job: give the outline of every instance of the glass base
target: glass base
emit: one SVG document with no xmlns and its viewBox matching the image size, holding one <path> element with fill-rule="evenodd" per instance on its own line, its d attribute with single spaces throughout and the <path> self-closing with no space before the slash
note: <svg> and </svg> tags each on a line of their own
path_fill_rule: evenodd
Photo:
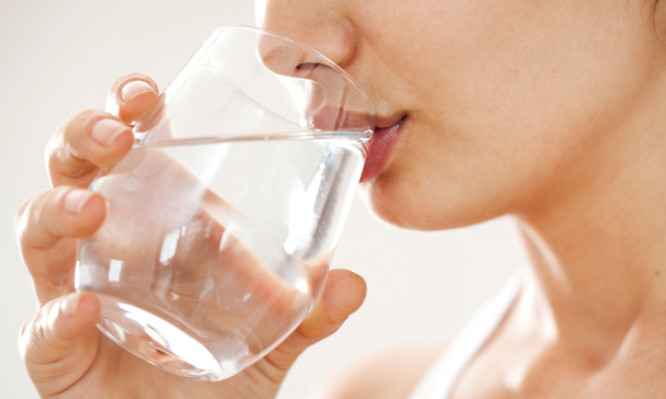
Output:
<svg viewBox="0 0 666 399">
<path fill-rule="evenodd" d="M 192 334 L 158 316 L 115 297 L 102 294 L 98 294 L 102 305 L 102 318 L 98 324 L 99 330 L 117 344 L 136 356 L 171 373 L 203 381 L 219 381 L 237 373 L 238 369 L 234 363 L 226 367 Z"/>
</svg>

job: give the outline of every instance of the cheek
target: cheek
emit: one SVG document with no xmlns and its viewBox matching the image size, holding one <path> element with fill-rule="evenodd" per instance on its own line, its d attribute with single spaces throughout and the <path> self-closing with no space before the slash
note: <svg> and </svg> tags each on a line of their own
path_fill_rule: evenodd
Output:
<svg viewBox="0 0 666 399">
<path fill-rule="evenodd" d="M 415 114 L 412 125 L 395 152 L 390 164 L 375 180 L 364 184 L 363 191 L 367 202 L 382 219 L 403 227 L 429 230 L 458 227 L 480 222 L 508 213 L 524 212 L 537 204 L 544 205 L 554 193 L 577 187 L 572 181 L 572 175 L 584 180 L 583 170 L 595 171 L 591 166 L 604 157 L 602 143 L 613 137 L 613 126 L 620 125 L 619 120 L 625 118 L 623 112 L 636 98 L 631 89 L 625 92 L 621 87 L 587 88 L 582 92 L 600 95 L 571 97 L 549 94 L 545 85 L 542 92 L 518 88 L 513 84 L 497 85 L 496 94 L 487 93 L 484 102 L 465 102 L 458 98 L 457 114 L 433 111 L 439 118 Z M 428 120 L 420 125 L 416 120 Z M 500 93 L 512 93 L 505 97 Z"/>
<path fill-rule="evenodd" d="M 594 164 L 594 157 L 603 158 L 599 143 L 607 139 L 624 120 L 649 82 L 650 55 L 662 50 L 653 46 L 648 18 L 636 7 L 604 7 L 598 2 L 583 3 L 572 1 L 538 3 L 478 1 L 465 3 L 453 19 L 431 26 L 433 35 L 406 32 L 405 37 L 421 35 L 427 39 L 408 43 L 395 39 L 404 51 L 391 53 L 388 43 L 383 54 L 391 54 L 389 65 L 409 84 L 401 84 L 401 100 L 414 124 L 383 174 L 361 188 L 367 202 L 381 218 L 404 227 L 426 229 L 451 228 L 478 222 L 506 213 L 519 212 L 535 204 L 542 206 L 549 193 L 562 190 L 586 166 Z M 483 3 L 487 6 L 482 12 L 473 8 Z"/>
<path fill-rule="evenodd" d="M 435 126 L 426 126 L 416 123 L 407 125 L 406 135 L 396 148 L 393 158 L 382 173 L 373 180 L 362 184 L 361 192 L 366 202 L 375 213 L 384 220 L 402 227 L 426 230 L 456 227 L 473 223 L 492 216 L 493 210 L 480 202 L 494 189 L 491 183 L 500 180 L 495 173 L 501 170 L 495 166 L 502 161 L 489 151 L 490 146 L 481 145 L 475 138 L 469 138 L 439 129 Z"/>
<path fill-rule="evenodd" d="M 483 221 L 498 216 L 507 206 L 508 197 L 501 195 L 506 187 L 516 184 L 509 181 L 517 177 L 507 166 L 500 167 L 502 160 L 484 155 L 481 147 L 470 146 L 466 149 L 446 145 L 439 147 L 428 145 L 411 145 L 405 142 L 399 158 L 383 173 L 373 180 L 362 185 L 361 192 L 366 203 L 379 217 L 388 222 L 402 227 L 423 230 L 430 230 L 459 227 Z"/>
<path fill-rule="evenodd" d="M 481 222 L 509 213 L 516 212 L 528 202 L 534 202 L 536 194 L 548 191 L 548 184 L 553 185 L 554 177 L 563 172 L 559 165 L 575 163 L 572 158 L 586 153 L 581 149 L 574 150 L 575 145 L 566 137 L 547 140 L 516 138 L 509 135 L 503 136 L 466 138 L 439 132 L 438 140 L 420 139 L 419 132 L 426 136 L 425 130 L 420 130 L 401 146 L 399 155 L 389 167 L 375 179 L 362 185 L 361 192 L 366 204 L 383 220 L 402 227 L 423 230 L 435 230 L 461 227 Z"/>
</svg>

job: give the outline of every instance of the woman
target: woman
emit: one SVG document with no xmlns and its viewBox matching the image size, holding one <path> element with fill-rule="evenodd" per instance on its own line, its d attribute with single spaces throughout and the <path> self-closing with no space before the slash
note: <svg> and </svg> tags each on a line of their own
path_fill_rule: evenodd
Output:
<svg viewBox="0 0 666 399">
<path fill-rule="evenodd" d="M 362 183 L 367 200 L 378 215 L 397 225 L 417 229 L 443 229 L 475 223 L 502 215 L 513 215 L 530 257 L 530 267 L 493 313 L 466 332 L 479 335 L 474 342 L 454 341 L 412 397 L 465 398 L 661 398 L 666 389 L 666 215 L 664 211 L 666 167 L 666 6 L 657 0 L 466 1 L 392 0 L 268 0 L 262 7 L 263 26 L 316 47 L 348 71 L 367 90 L 377 105 L 380 118 Z M 92 294 L 72 294 L 73 239 L 91 234 L 104 220 L 103 198 L 84 190 L 98 169 L 117 162 L 132 145 L 129 123 L 140 119 L 156 100 L 157 87 L 145 77 L 133 76 L 118 80 L 112 90 L 116 113 L 84 111 L 63 125 L 49 147 L 49 170 L 54 189 L 36 196 L 20 211 L 17 226 L 23 257 L 32 275 L 41 309 L 22 329 L 22 350 L 30 374 L 42 397 L 126 397 L 273 398 L 294 359 L 308 346 L 334 332 L 361 303 L 366 289 L 361 279 L 347 271 L 332 271 L 313 314 L 279 348 L 241 375 L 220 383 L 199 383 L 164 374 L 102 339 L 94 328 L 100 305 Z M 328 391 L 329 398 L 406 398 L 433 362 L 433 352 L 426 349 L 394 362 L 392 353 L 364 364 Z"/>
</svg>

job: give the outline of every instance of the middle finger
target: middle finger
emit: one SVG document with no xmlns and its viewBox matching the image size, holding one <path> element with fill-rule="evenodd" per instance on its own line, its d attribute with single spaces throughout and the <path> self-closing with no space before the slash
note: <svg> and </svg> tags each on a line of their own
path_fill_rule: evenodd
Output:
<svg viewBox="0 0 666 399">
<path fill-rule="evenodd" d="M 47 146 L 47 162 L 51 183 L 54 187 L 61 185 L 72 185 L 80 187 L 87 187 L 92 181 L 100 168 L 107 168 L 114 164 L 124 156 L 133 145 L 134 139 L 130 126 L 122 122 L 110 114 L 100 110 L 89 110 L 81 113 L 72 118 L 60 127 Z"/>
</svg>

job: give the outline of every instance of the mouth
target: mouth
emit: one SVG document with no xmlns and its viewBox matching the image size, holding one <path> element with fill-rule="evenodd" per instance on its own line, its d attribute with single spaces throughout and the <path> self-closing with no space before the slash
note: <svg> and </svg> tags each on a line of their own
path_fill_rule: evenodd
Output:
<svg viewBox="0 0 666 399">
<path fill-rule="evenodd" d="M 377 125 L 370 141 L 364 144 L 367 154 L 365 165 L 360 180 L 362 183 L 373 179 L 380 173 L 390 158 L 403 130 L 407 115 L 398 115 L 398 116 L 378 118 Z"/>
<path fill-rule="evenodd" d="M 407 118 L 407 113 L 395 114 L 388 116 L 377 116 L 362 112 L 353 111 L 338 107 L 320 106 L 306 113 L 307 119 L 307 125 L 322 131 L 338 131 L 348 129 L 359 131 L 359 127 L 365 127 L 370 128 L 374 126 L 369 140 L 362 143 L 366 153 L 365 165 L 360 178 L 360 182 L 368 181 L 376 177 L 387 164 L 400 137 Z"/>
</svg>

